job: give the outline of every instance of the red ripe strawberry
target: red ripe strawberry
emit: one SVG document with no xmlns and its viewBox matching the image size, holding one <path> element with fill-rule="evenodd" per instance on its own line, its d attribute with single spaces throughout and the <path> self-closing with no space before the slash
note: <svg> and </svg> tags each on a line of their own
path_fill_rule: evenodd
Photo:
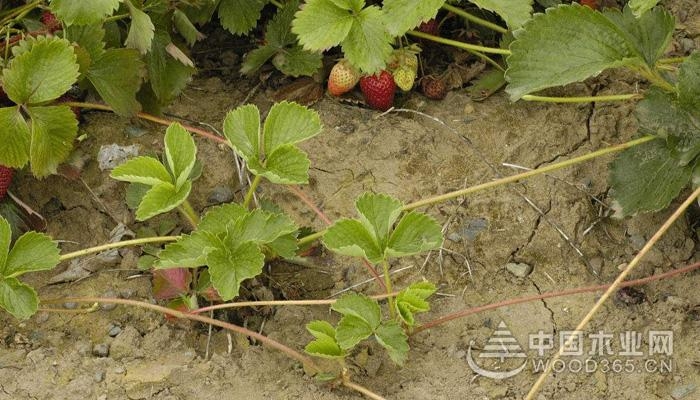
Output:
<svg viewBox="0 0 700 400">
<path fill-rule="evenodd" d="M 49 33 L 52 33 L 56 31 L 61 29 L 61 24 L 55 16 L 51 11 L 46 10 L 42 14 L 40 18 L 41 22 L 45 25 Z"/>
<path fill-rule="evenodd" d="M 393 76 L 384 69 L 381 73 L 373 75 L 365 76 L 360 79 L 360 87 L 363 93 L 366 103 L 373 108 L 381 111 L 385 111 L 392 107 L 396 88 Z"/>
<path fill-rule="evenodd" d="M 590 8 L 594 10 L 597 10 L 599 7 L 598 0 L 580 0 L 580 4 L 584 6 L 588 6 Z"/>
<path fill-rule="evenodd" d="M 333 66 L 328 79 L 328 89 L 331 94 L 335 96 L 339 96 L 353 89 L 360 79 L 360 73 L 346 60 L 341 60 Z"/>
<path fill-rule="evenodd" d="M 433 18 L 429 20 L 420 24 L 417 29 L 421 32 L 435 36 L 439 36 L 439 25 L 436 19 Z"/>
<path fill-rule="evenodd" d="M 421 82 L 421 87 L 424 94 L 427 97 L 434 100 L 441 100 L 445 98 L 447 94 L 447 86 L 443 80 L 434 76 L 428 76 L 422 77 Z"/>
<path fill-rule="evenodd" d="M 6 195 L 9 187 L 12 182 L 13 177 L 14 173 L 14 169 L 10 168 L 0 165 L 0 200 L 2 200 Z"/>
</svg>

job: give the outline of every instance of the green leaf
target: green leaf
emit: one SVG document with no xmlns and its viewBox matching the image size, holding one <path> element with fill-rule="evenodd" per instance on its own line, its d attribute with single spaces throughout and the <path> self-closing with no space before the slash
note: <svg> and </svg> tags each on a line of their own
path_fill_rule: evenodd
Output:
<svg viewBox="0 0 700 400">
<path fill-rule="evenodd" d="M 678 87 L 679 101 L 697 114 L 700 107 L 700 52 L 692 52 L 679 67 L 677 87 Z"/>
<path fill-rule="evenodd" d="M 386 63 L 393 50 L 391 45 L 393 38 L 385 29 L 385 23 L 381 9 L 375 6 L 369 6 L 361 11 L 355 18 L 347 37 L 343 40 L 341 47 L 347 59 L 356 67 L 366 74 L 373 74 L 385 68 Z"/>
<path fill-rule="evenodd" d="M 383 10 L 386 23 L 386 28 L 392 36 L 399 36 L 423 22 L 435 17 L 446 0 L 385 0 L 383 3 Z"/>
<path fill-rule="evenodd" d="M 12 237 L 12 229 L 10 224 L 4 217 L 0 216 L 0 277 L 5 276 L 5 267 L 7 258 L 10 248 Z"/>
<path fill-rule="evenodd" d="M 256 71 L 260 68 L 278 52 L 278 48 L 267 45 L 255 49 L 251 51 L 246 54 L 242 63 L 240 72 L 246 75 L 250 75 Z"/>
<path fill-rule="evenodd" d="M 299 46 L 279 51 L 273 58 L 272 63 L 276 68 L 286 75 L 294 77 L 303 76 L 311 76 L 322 67 L 322 54 L 319 52 L 311 52 L 306 50 Z"/>
<path fill-rule="evenodd" d="M 389 232 L 401 213 L 403 204 L 398 200 L 390 196 L 382 194 L 365 193 L 356 200 L 355 206 L 360 216 L 360 220 L 365 227 L 372 235 L 375 240 L 381 247 L 385 247 L 388 241 Z"/>
<path fill-rule="evenodd" d="M 89 55 L 91 60 L 94 60 L 100 57 L 104 52 L 105 45 L 104 41 L 106 33 L 102 23 L 98 23 L 87 25 L 74 25 L 67 27 L 64 31 L 64 37 L 72 43 L 77 43 L 78 46 L 86 51 Z"/>
<path fill-rule="evenodd" d="M 272 242 L 281 236 L 294 232 L 298 229 L 292 220 L 286 214 L 276 214 L 270 213 L 260 210 L 254 210 L 236 221 L 228 235 L 233 239 L 235 238 L 235 243 L 240 243 L 249 241 L 260 244 L 263 244 Z"/>
<path fill-rule="evenodd" d="M 323 237 L 323 242 L 324 246 L 333 251 L 340 254 L 349 256 L 366 258 L 371 262 L 376 264 L 380 262 L 384 259 L 384 255 L 378 244 L 370 233 L 361 222 L 351 219 L 340 219 L 333 224 L 327 231 Z"/>
<path fill-rule="evenodd" d="M 267 24 L 265 32 L 265 39 L 268 45 L 279 49 L 280 48 L 297 43 L 297 37 L 291 31 L 292 22 L 294 21 L 295 14 L 299 9 L 299 0 L 291 0 L 285 4 L 285 7 L 277 12 L 271 21 Z"/>
<path fill-rule="evenodd" d="M 495 12 L 502 17 L 512 31 L 524 25 L 530 18 L 532 13 L 532 0 L 469 0 L 474 4 L 483 9 Z"/>
<path fill-rule="evenodd" d="M 360 318 L 350 315 L 345 315 L 340 320 L 336 329 L 336 340 L 341 349 L 346 350 L 350 349 L 357 345 L 360 342 L 368 338 L 373 334 L 374 330 L 367 322 Z"/>
<path fill-rule="evenodd" d="M 308 170 L 310 166 L 310 162 L 305 153 L 293 145 L 284 145 L 279 147 L 269 155 L 265 163 L 265 167 L 257 168 L 253 165 L 249 166 L 249 169 L 259 175 L 266 177 L 270 182 L 278 184 L 304 184 L 308 183 Z"/>
<path fill-rule="evenodd" d="M 640 212 L 651 212 L 661 210 L 668 206 L 671 202 L 690 181 L 694 165 L 679 166 L 679 161 L 673 157 L 673 152 L 662 140 L 656 140 L 633 147 L 619 154 L 611 165 L 609 181 L 612 189 L 611 195 L 614 200 L 612 207 L 615 212 L 615 217 L 621 217 L 634 215 Z"/>
<path fill-rule="evenodd" d="M 178 123 L 173 123 L 167 129 L 165 137 L 165 153 L 169 168 L 175 178 L 175 186 L 178 191 L 188 179 L 196 161 L 196 146 L 194 140 L 189 133 Z"/>
<path fill-rule="evenodd" d="M 292 32 L 298 36 L 299 42 L 305 49 L 312 51 L 324 51 L 339 44 L 345 40 L 354 24 L 354 18 L 350 8 L 343 8 L 332 1 L 328 0 L 308 0 L 305 4 L 302 10 L 296 13 L 296 17 L 292 23 Z"/>
<path fill-rule="evenodd" d="M 68 106 L 50 106 L 46 107 L 27 107 L 27 113 L 31 119 L 30 131 L 31 135 L 31 145 L 30 152 L 31 168 L 34 175 L 38 177 L 43 177 L 56 172 L 56 169 L 61 162 L 66 159 L 73 147 L 73 142 L 78 132 L 78 122 L 74 114 Z"/>
<path fill-rule="evenodd" d="M 155 185 L 147 192 L 138 208 L 136 212 L 136 219 L 139 221 L 144 221 L 156 215 L 172 210 L 184 202 L 187 198 L 191 190 L 191 181 L 187 181 L 180 189 L 176 189 L 174 185 L 165 182 Z"/>
<path fill-rule="evenodd" d="M 279 237 L 273 241 L 266 244 L 266 247 L 270 249 L 274 255 L 287 259 L 291 258 L 295 256 L 298 249 L 296 231 L 295 233 L 283 235 Z"/>
<path fill-rule="evenodd" d="M 332 325 L 325 321 L 317 320 L 309 322 L 306 326 L 306 328 L 316 339 L 312 341 L 305 347 L 305 351 L 309 354 L 320 357 L 329 359 L 344 358 L 345 354 L 336 341 L 335 337 L 336 333 Z"/>
<path fill-rule="evenodd" d="M 294 144 L 301 142 L 317 135 L 321 130 L 321 124 L 319 115 L 314 111 L 304 106 L 291 102 L 283 101 L 272 106 L 265 121 L 263 132 L 264 138 L 264 142 L 263 146 L 266 155 L 271 155 L 274 150 L 283 145 Z"/>
<path fill-rule="evenodd" d="M 626 35 L 626 40 L 635 47 L 636 51 L 643 56 L 646 63 L 651 66 L 655 65 L 656 61 L 665 53 L 671 40 L 675 25 L 675 21 L 672 15 L 661 8 L 657 8 L 651 12 L 646 13 L 639 18 L 634 17 L 632 10 L 626 6 L 622 12 L 615 9 L 606 9 L 605 16 L 617 25 L 621 32 Z"/>
<path fill-rule="evenodd" d="M 350 316 L 359 319 L 365 323 L 371 330 L 375 330 L 379 325 L 381 321 L 381 311 L 379 305 L 376 300 L 374 300 L 362 294 L 354 293 L 349 293 L 339 298 L 331 307 L 331 309 L 345 316 Z"/>
<path fill-rule="evenodd" d="M 260 116 L 258 108 L 252 104 L 248 104 L 230 111 L 227 115 L 224 121 L 224 135 L 229 142 L 229 145 L 246 161 L 257 158 L 259 154 Z"/>
<path fill-rule="evenodd" d="M 18 277 L 25 273 L 30 272 L 52 269 L 60 262 L 59 258 L 60 252 L 55 242 L 49 237 L 43 234 L 31 231 L 24 234 L 18 238 L 8 255 L 3 269 L 1 275 L 7 278 Z"/>
<path fill-rule="evenodd" d="M 259 249 L 257 244 L 250 242 L 246 242 L 235 248 L 232 248 L 227 245 L 231 240 L 228 236 L 224 248 L 219 248 L 211 252 L 208 257 L 208 264 L 212 282 L 214 286 L 224 301 L 230 300 L 234 298 L 238 295 L 240 287 L 242 281 L 256 276 L 261 273 L 264 265 L 264 256 Z"/>
<path fill-rule="evenodd" d="M 403 365 L 407 359 L 409 348 L 407 335 L 399 324 L 395 321 L 385 321 L 377 330 L 376 328 L 375 336 L 378 342 L 387 350 L 392 361 L 399 365 Z"/>
<path fill-rule="evenodd" d="M 219 240 L 214 237 L 211 233 L 198 230 L 189 235 L 182 235 L 176 242 L 168 244 L 158 255 L 158 259 L 154 264 L 154 268 L 160 269 L 171 268 L 194 268 L 206 265 L 208 254 L 222 246 Z"/>
<path fill-rule="evenodd" d="M 17 168 L 23 167 L 29 159 L 31 136 L 29 126 L 17 107 L 9 107 L 5 108 L 0 108 L 0 126 L 4 127 L 0 131 L 0 165 Z"/>
<path fill-rule="evenodd" d="M 152 157 L 140 156 L 131 159 L 114 168 L 110 176 L 116 180 L 143 184 L 153 186 L 163 183 L 172 183 L 173 179 L 161 162 Z"/>
<path fill-rule="evenodd" d="M 198 231 L 205 231 L 217 235 L 225 233 L 228 226 L 237 220 L 245 216 L 248 212 L 243 206 L 233 203 L 211 207 L 202 218 L 198 226 Z"/>
<path fill-rule="evenodd" d="M 233 34 L 238 35 L 246 34 L 257 25 L 257 22 L 260 18 L 261 12 L 267 1 L 259 0 L 221 0 L 218 10 L 218 14 L 222 26 Z"/>
<path fill-rule="evenodd" d="M 35 39 L 23 40 L 16 51 L 18 52 L 3 72 L 2 81 L 3 87 L 9 98 L 17 104 L 37 104 L 55 100 L 71 88 L 78 78 L 79 65 L 73 48 L 67 40 L 54 37 L 39 37 Z"/>
<path fill-rule="evenodd" d="M 177 30 L 182 36 L 185 40 L 189 46 L 193 46 L 203 36 L 197 29 L 190 20 L 186 14 L 178 9 L 176 9 L 173 14 L 173 21 L 175 26 Z"/>
<path fill-rule="evenodd" d="M 110 105 L 117 114 L 124 116 L 134 115 L 142 108 L 136 99 L 136 95 L 140 87 L 145 74 L 145 66 L 136 50 L 130 49 L 108 49 L 92 63 L 86 74 L 87 78 L 93 85 L 102 99 Z"/>
<path fill-rule="evenodd" d="M 92 0 L 88 1 L 82 0 L 51 0 L 51 10 L 57 17 L 68 25 L 88 25 L 100 22 L 106 17 L 111 15 L 119 6 L 120 0 Z"/>
<path fill-rule="evenodd" d="M 133 4 L 131 0 L 126 0 L 125 3 L 127 4 L 131 18 L 131 22 L 128 34 L 125 43 L 125 47 L 136 49 L 142 54 L 148 53 L 151 49 L 154 37 L 155 27 L 149 16 Z"/>
<path fill-rule="evenodd" d="M 628 3 L 628 7 L 632 10 L 635 16 L 639 18 L 639 17 L 644 15 L 648 11 L 655 7 L 659 2 L 659 0 L 630 0 Z"/>
<path fill-rule="evenodd" d="M 634 66 L 643 63 L 641 56 L 628 41 L 627 38 L 613 22 L 602 14 L 587 7 L 576 4 L 570 4 L 547 9 L 545 14 L 539 14 L 524 25 L 523 29 L 515 32 L 516 40 L 511 43 L 510 48 L 512 53 L 507 60 L 509 66 L 505 76 L 509 83 L 506 90 L 513 101 L 526 94 L 550 87 L 559 86 L 582 80 L 595 75 L 605 69 L 626 66 Z"/>
<path fill-rule="evenodd" d="M 150 52 L 145 57 L 148 70 L 148 75 L 151 88 L 161 104 L 168 104 L 178 96 L 184 88 L 196 70 L 193 67 L 185 65 L 168 54 L 166 48 L 172 42 L 167 32 L 159 30 L 155 34 Z"/>
<path fill-rule="evenodd" d="M 429 312 L 430 306 L 426 299 L 436 292 L 436 286 L 429 282 L 419 282 L 411 285 L 407 288 L 401 291 L 396 298 L 394 303 L 399 316 L 407 326 L 415 326 L 415 319 L 414 314 L 420 312 Z"/>
<path fill-rule="evenodd" d="M 3 308 L 16 318 L 22 320 L 27 319 L 33 315 L 38 310 L 38 297 L 35 291 L 29 286 L 20 282 L 14 278 L 9 278 L 5 279 L 0 279 L 0 308 Z"/>
<path fill-rule="evenodd" d="M 412 211 L 403 216 L 397 225 L 389 241 L 387 251 L 388 255 L 394 257 L 398 257 L 418 254 L 425 251 L 440 248 L 443 242 L 443 236 L 441 230 L 441 226 L 432 218 L 422 213 Z"/>
</svg>

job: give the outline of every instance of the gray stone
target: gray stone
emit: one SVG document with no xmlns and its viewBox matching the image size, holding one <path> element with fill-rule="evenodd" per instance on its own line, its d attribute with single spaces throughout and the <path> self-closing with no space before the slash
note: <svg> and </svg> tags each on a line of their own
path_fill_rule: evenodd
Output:
<svg viewBox="0 0 700 400">
<path fill-rule="evenodd" d="M 524 278 L 528 276 L 533 271 L 533 267 L 531 265 L 523 263 L 506 263 L 505 267 L 510 273 L 519 278 Z"/>
<path fill-rule="evenodd" d="M 674 387 L 671 391 L 671 397 L 675 400 L 679 400 L 689 398 L 688 396 L 696 392 L 697 385 L 692 383 L 690 384 L 682 385 Z"/>
<path fill-rule="evenodd" d="M 93 375 L 93 379 L 95 383 L 99 383 L 105 380 L 106 374 L 104 371 L 98 371 Z"/>
<path fill-rule="evenodd" d="M 111 345 L 110 350 L 111 357 L 116 360 L 118 360 L 129 357 L 132 358 L 136 358 L 141 357 L 142 353 L 141 348 L 141 335 L 136 329 L 130 326 L 126 326 L 114 340 Z"/>
<path fill-rule="evenodd" d="M 228 203 L 232 201 L 234 197 L 234 193 L 232 189 L 228 186 L 221 185 L 215 187 L 209 195 L 207 201 L 210 204 L 215 204 Z"/>
<path fill-rule="evenodd" d="M 101 357 L 108 357 L 110 352 L 110 347 L 108 344 L 104 343 L 100 343 L 93 346 L 92 353 L 94 356 Z"/>
<path fill-rule="evenodd" d="M 122 331 L 122 328 L 116 325 L 111 325 L 109 329 L 108 334 L 111 337 L 115 337 L 119 335 Z"/>
</svg>

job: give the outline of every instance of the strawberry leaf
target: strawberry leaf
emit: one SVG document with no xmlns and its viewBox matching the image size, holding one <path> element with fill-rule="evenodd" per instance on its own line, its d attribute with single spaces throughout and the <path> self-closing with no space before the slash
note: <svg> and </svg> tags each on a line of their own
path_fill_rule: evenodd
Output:
<svg viewBox="0 0 700 400">
<path fill-rule="evenodd" d="M 336 340 L 341 349 L 346 350 L 351 349 L 362 341 L 370 337 L 373 333 L 374 329 L 361 318 L 356 317 L 352 315 L 344 315 L 338 323 L 336 330 Z"/>
<path fill-rule="evenodd" d="M 375 264 L 383 261 L 383 253 L 378 244 L 372 235 L 361 222 L 353 219 L 339 219 L 328 230 L 323 237 L 323 245 L 327 248 L 337 253 L 348 256 L 364 258 Z"/>
<path fill-rule="evenodd" d="M 409 349 L 408 338 L 401 326 L 395 321 L 387 321 L 383 323 L 376 329 L 375 336 L 379 344 L 383 346 L 387 350 L 390 357 L 395 364 L 402 365 L 406 362 Z"/>
<path fill-rule="evenodd" d="M 386 27 L 389 33 L 393 36 L 399 36 L 423 22 L 435 17 L 438 11 L 446 1 L 444 0 L 385 0 L 383 3 L 384 18 L 386 22 Z"/>
<path fill-rule="evenodd" d="M 652 212 L 666 208 L 671 202 L 689 182 L 696 163 L 682 166 L 677 158 L 673 149 L 669 148 L 663 140 L 655 140 L 631 148 L 619 154 L 611 165 L 609 181 L 612 189 L 611 195 L 614 200 L 612 207 L 615 212 L 615 217 L 631 216 L 641 212 Z"/>
<path fill-rule="evenodd" d="M 34 289 L 27 285 L 22 283 L 14 278 L 0 278 L 0 308 L 3 308 L 16 318 L 20 320 L 28 319 L 38 310 L 38 297 Z"/>
<path fill-rule="evenodd" d="M 362 71 L 367 74 L 373 74 L 383 69 L 393 50 L 391 44 L 393 40 L 392 36 L 387 33 L 384 23 L 385 23 L 381 10 L 375 6 L 369 6 L 361 11 L 354 19 L 352 26 L 347 36 L 341 44 L 342 49 L 346 57 L 351 63 Z"/>
<path fill-rule="evenodd" d="M 165 137 L 165 154 L 168 165 L 171 172 L 175 178 L 175 187 L 178 190 L 187 182 L 196 162 L 196 146 L 194 140 L 189 133 L 179 123 L 173 123 L 167 129 Z"/>
<path fill-rule="evenodd" d="M 429 282 L 419 282 L 411 285 L 399 293 L 395 300 L 395 307 L 398 314 L 401 319 L 407 326 L 415 326 L 415 320 L 414 313 L 425 312 L 430 311 L 430 304 L 425 300 L 437 291 L 435 285 Z"/>
<path fill-rule="evenodd" d="M 198 226 L 198 230 L 208 232 L 215 235 L 225 234 L 229 224 L 247 215 L 248 211 L 243 206 L 233 203 L 211 207 L 202 218 Z"/>
<path fill-rule="evenodd" d="M 5 276 L 5 268 L 7 257 L 9 253 L 12 239 L 12 228 L 9 222 L 5 218 L 0 216 L 0 276 Z"/>
<path fill-rule="evenodd" d="M 82 0 L 51 0 L 51 10 L 57 17 L 68 25 L 88 25 L 101 22 L 106 17 L 111 15 L 118 7 L 121 0 L 92 0 L 88 1 Z"/>
<path fill-rule="evenodd" d="M 135 6 L 131 0 L 125 0 L 131 16 L 131 22 L 128 34 L 125 43 L 126 47 L 138 50 L 141 54 L 145 54 L 150 51 L 154 37 L 155 27 L 151 19 L 146 13 Z"/>
<path fill-rule="evenodd" d="M 209 271 L 213 285 L 217 290 L 224 301 L 230 300 L 234 298 L 238 295 L 240 287 L 242 281 L 256 276 L 261 273 L 264 265 L 264 257 L 257 244 L 250 242 L 246 242 L 236 247 L 229 246 L 236 242 L 236 238 L 227 235 L 222 248 L 218 248 L 210 253 L 208 257 L 208 261 Z"/>
<path fill-rule="evenodd" d="M 78 122 L 69 106 L 48 106 L 46 107 L 27 107 L 27 113 L 31 120 L 30 126 L 31 140 L 30 154 L 31 168 L 34 175 L 38 177 L 43 177 L 56 172 L 58 165 L 66 159 L 73 147 L 73 142 L 78 132 Z"/>
<path fill-rule="evenodd" d="M 261 11 L 268 1 L 264 0 L 221 0 L 218 10 L 218 13 L 222 26 L 234 35 L 240 35 L 248 33 L 251 29 L 255 27 L 261 15 Z"/>
<path fill-rule="evenodd" d="M 312 341 L 305 347 L 305 351 L 309 354 L 319 357 L 333 359 L 344 358 L 346 354 L 340 347 L 336 340 L 336 333 L 334 328 L 328 322 L 317 320 L 309 322 L 306 326 L 306 328 L 316 339 Z"/>
<path fill-rule="evenodd" d="M 294 232 L 298 229 L 292 220 L 284 214 L 272 213 L 260 210 L 254 210 L 238 219 L 234 224 L 230 225 L 229 234 L 237 243 L 248 242 L 248 241 L 260 244 L 263 244 L 272 242 L 281 236 Z"/>
<path fill-rule="evenodd" d="M 263 147 L 266 154 L 270 155 L 280 146 L 299 143 L 315 136 L 321 131 L 321 123 L 318 113 L 296 103 L 283 101 L 272 106 L 265 121 L 263 132 L 264 140 Z"/>
<path fill-rule="evenodd" d="M 130 49 L 108 49 L 94 60 L 87 72 L 86 76 L 103 100 L 109 104 L 117 114 L 125 116 L 132 115 L 139 111 L 141 107 L 135 97 L 140 87 L 145 74 L 145 67 L 137 51 Z"/>
<path fill-rule="evenodd" d="M 370 298 L 362 294 L 354 293 L 350 293 L 339 298 L 331 307 L 331 309 L 345 316 L 350 316 L 358 319 L 364 323 L 372 331 L 378 327 L 381 321 L 381 311 L 377 301 Z"/>
<path fill-rule="evenodd" d="M 104 41 L 106 33 L 102 23 L 95 23 L 97 24 L 85 25 L 74 25 L 67 27 L 64 31 L 64 36 L 69 42 L 77 44 L 77 45 L 88 53 L 91 61 L 97 59 L 104 53 L 105 43 Z"/>
<path fill-rule="evenodd" d="M 156 215 L 164 213 L 177 207 L 185 201 L 189 195 L 192 186 L 191 181 L 187 180 L 178 190 L 173 184 L 165 182 L 157 184 L 150 189 L 143 198 L 136 212 L 136 219 L 139 221 L 144 221 Z"/>
<path fill-rule="evenodd" d="M 305 153 L 293 145 L 284 145 L 277 148 L 267 159 L 263 168 L 257 168 L 253 165 L 250 166 L 251 171 L 268 179 L 270 182 L 278 184 L 308 184 L 308 170 L 310 166 L 310 162 Z"/>
<path fill-rule="evenodd" d="M 279 49 L 269 45 L 265 45 L 254 49 L 246 54 L 240 70 L 241 74 L 250 75 L 260 68 L 269 60 L 278 53 Z"/>
<path fill-rule="evenodd" d="M 207 264 L 207 257 L 210 252 L 222 246 L 216 236 L 206 231 L 198 230 L 189 235 L 182 235 L 176 242 L 168 244 L 158 255 L 158 260 L 154 264 L 154 268 L 158 269 L 177 268 L 179 267 L 192 268 L 203 266 Z"/>
<path fill-rule="evenodd" d="M 114 168 L 111 174 L 111 178 L 121 181 L 143 184 L 153 186 L 163 183 L 172 183 L 172 177 L 163 164 L 153 157 L 142 156 L 131 159 Z"/>
<path fill-rule="evenodd" d="M 8 107 L 6 108 L 0 108 L 0 126 L 4 127 L 0 131 L 0 165 L 17 168 L 23 167 L 29 161 L 29 155 L 31 136 L 29 126 L 17 107 Z"/>
<path fill-rule="evenodd" d="M 483 9 L 492 11 L 501 16 L 511 30 L 518 29 L 530 19 L 533 10 L 532 8 L 533 0 L 469 0 L 474 4 Z"/>
<path fill-rule="evenodd" d="M 230 111 L 227 115 L 224 121 L 224 134 L 233 150 L 247 162 L 256 158 L 259 154 L 260 118 L 260 114 L 258 108 L 252 104 L 248 104 Z"/>
<path fill-rule="evenodd" d="M 675 21 L 672 15 L 660 7 L 637 18 L 634 16 L 633 12 L 628 6 L 621 12 L 615 9 L 607 9 L 604 14 L 609 19 L 617 25 L 626 36 L 628 42 L 634 45 L 637 52 L 642 55 L 646 63 L 651 66 L 655 64 L 658 59 L 662 57 L 668 46 L 671 40 L 675 25 Z"/>
<path fill-rule="evenodd" d="M 296 17 L 292 23 L 292 32 L 298 36 L 300 44 L 306 49 L 312 51 L 324 51 L 339 44 L 346 39 L 355 22 L 352 9 L 350 4 L 341 4 L 347 2 L 335 2 L 331 0 L 308 0 L 300 11 L 296 13 Z"/>
<path fill-rule="evenodd" d="M 443 242 L 442 228 L 434 219 L 422 213 L 411 211 L 402 217 L 390 237 L 386 252 L 391 257 L 400 257 L 418 254 L 430 250 L 440 248 Z"/>
<path fill-rule="evenodd" d="M 655 7 L 659 2 L 659 0 L 630 0 L 628 3 L 628 7 L 633 11 L 634 15 L 638 18 L 644 15 L 648 11 Z"/>
<path fill-rule="evenodd" d="M 193 46 L 199 40 L 205 36 L 198 31 L 186 14 L 180 10 L 176 9 L 173 14 L 173 22 L 175 27 L 180 34 L 185 40 L 189 46 Z"/>
<path fill-rule="evenodd" d="M 0 272 L 1 275 L 7 278 L 16 278 L 28 272 L 32 272 L 51 269 L 58 265 L 60 252 L 55 242 L 49 237 L 40 233 L 30 231 L 19 237 L 7 256 L 4 267 Z"/>
<path fill-rule="evenodd" d="M 307 76 L 311 76 L 322 67 L 322 57 L 321 53 L 308 51 L 299 46 L 295 46 L 288 49 L 284 49 L 276 52 L 276 54 L 273 58 L 272 63 L 276 68 L 284 74 L 292 77 Z"/>
<path fill-rule="evenodd" d="M 168 104 L 178 96 L 189 81 L 196 69 L 191 66 L 185 65 L 171 56 L 166 49 L 171 42 L 170 36 L 166 32 L 160 30 L 156 32 L 150 52 L 145 56 L 148 72 L 149 81 L 153 92 L 161 104 Z"/>
<path fill-rule="evenodd" d="M 625 66 L 635 67 L 644 64 L 642 56 L 616 24 L 602 14 L 587 7 L 576 4 L 570 4 L 547 9 L 546 13 L 537 15 L 523 26 L 522 30 L 515 32 L 516 39 L 511 44 L 510 49 L 512 53 L 508 58 L 508 69 L 505 76 L 509 83 L 506 90 L 510 95 L 512 100 L 516 100 L 529 93 L 550 87 L 559 86 L 582 80 L 595 75 L 604 69 Z"/>
<path fill-rule="evenodd" d="M 382 194 L 365 193 L 358 198 L 355 204 L 361 222 L 370 233 L 377 243 L 384 246 L 388 240 L 389 234 L 392 227 L 401 213 L 401 209 L 403 205 L 400 201 L 390 196 Z"/>
<path fill-rule="evenodd" d="M 54 37 L 38 37 L 23 40 L 20 45 L 14 48 L 15 56 L 3 72 L 2 85 L 8 96 L 15 103 L 29 105 L 43 103 L 56 99 L 70 89 L 77 80 L 79 67 L 74 49 L 67 40 Z"/>
<path fill-rule="evenodd" d="M 173 269 L 157 270 L 153 271 L 153 295 L 156 300 L 167 300 L 179 297 L 188 294 L 190 286 L 192 282 L 192 274 L 190 270 L 185 268 L 171 268 Z"/>
</svg>

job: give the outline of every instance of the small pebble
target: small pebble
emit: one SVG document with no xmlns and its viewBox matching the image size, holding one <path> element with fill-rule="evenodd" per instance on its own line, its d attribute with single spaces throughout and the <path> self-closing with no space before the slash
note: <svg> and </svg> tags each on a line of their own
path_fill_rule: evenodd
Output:
<svg viewBox="0 0 700 400">
<path fill-rule="evenodd" d="M 354 124 L 350 122 L 345 122 L 335 127 L 335 130 L 339 132 L 348 135 L 346 134 L 351 134 L 355 132 L 357 128 L 358 127 Z"/>
<path fill-rule="evenodd" d="M 122 328 L 116 325 L 112 325 L 110 329 L 109 330 L 108 335 L 111 337 L 115 337 L 121 333 L 122 332 Z"/>
<path fill-rule="evenodd" d="M 685 385 L 679 386 L 674 387 L 671 391 L 671 397 L 675 400 L 679 400 L 689 398 L 688 396 L 696 392 L 697 386 L 696 384 L 689 384 Z"/>
<path fill-rule="evenodd" d="M 64 308 L 69 309 L 76 309 L 78 306 L 78 304 L 74 302 L 67 302 L 63 304 Z"/>
<path fill-rule="evenodd" d="M 103 293 L 101 297 L 106 298 L 114 298 L 118 297 L 117 293 L 113 290 L 108 290 Z M 101 305 L 101 309 L 105 311 L 109 311 L 114 309 L 118 306 L 115 304 L 108 304 L 104 303 L 102 304 Z"/>
<path fill-rule="evenodd" d="M 590 266 L 594 272 L 598 273 L 601 272 L 604 265 L 604 261 L 602 257 L 597 256 L 592 258 L 589 261 Z"/>
<path fill-rule="evenodd" d="M 212 191 L 208 197 L 207 202 L 210 204 L 215 204 L 228 203 L 232 201 L 234 197 L 234 192 L 230 187 L 221 185 L 222 186 L 216 186 Z"/>
<path fill-rule="evenodd" d="M 510 273 L 519 278 L 524 278 L 528 276 L 533 270 L 533 266 L 523 263 L 509 263 L 504 266 Z"/>
<path fill-rule="evenodd" d="M 121 366 L 117 366 L 119 367 L 115 367 L 113 371 L 115 374 L 119 374 L 120 375 L 125 373 L 127 371 Z"/>
<path fill-rule="evenodd" d="M 103 381 L 104 381 L 106 374 L 104 371 L 98 371 L 94 374 L 93 378 L 94 382 L 99 383 Z"/>
<path fill-rule="evenodd" d="M 104 343 L 100 343 L 102 344 L 97 344 L 93 346 L 92 352 L 94 356 L 101 357 L 107 357 L 109 354 L 109 345 Z"/>
</svg>

